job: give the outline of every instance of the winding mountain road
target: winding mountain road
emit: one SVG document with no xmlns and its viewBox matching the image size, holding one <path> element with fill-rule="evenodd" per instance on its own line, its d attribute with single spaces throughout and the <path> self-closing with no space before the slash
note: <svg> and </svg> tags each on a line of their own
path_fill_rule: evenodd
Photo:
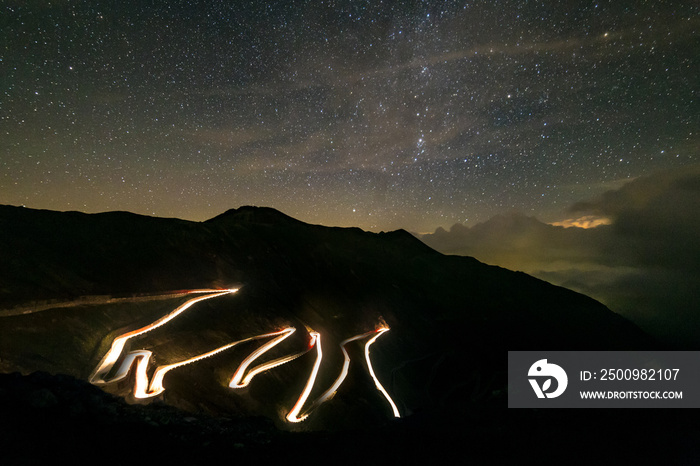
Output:
<svg viewBox="0 0 700 466">
<path fill-rule="evenodd" d="M 323 358 L 320 333 L 308 328 L 310 340 L 306 349 L 249 368 L 253 362 L 289 337 L 297 330 L 293 327 L 287 327 L 277 331 L 253 336 L 233 342 L 210 351 L 179 362 L 160 366 L 156 368 L 149 382 L 148 367 L 152 352 L 144 349 L 131 351 L 123 355 L 125 346 L 129 340 L 162 326 L 179 316 L 200 301 L 219 297 L 237 292 L 239 289 L 212 290 L 203 289 L 186 292 L 203 295 L 189 300 L 155 322 L 117 337 L 113 340 L 110 348 L 90 376 L 90 382 L 96 385 L 103 385 L 117 382 L 127 377 L 135 363 L 135 382 L 132 392 L 135 398 L 147 398 L 156 396 L 165 391 L 164 376 L 173 369 L 199 361 L 232 348 L 242 343 L 257 340 L 270 339 L 245 357 L 233 374 L 228 387 L 235 389 L 246 387 L 256 375 L 291 361 L 316 348 L 316 356 L 312 369 L 302 392 L 285 418 L 288 422 L 297 423 L 306 419 L 314 410 L 334 396 L 347 376 L 350 364 L 350 357 L 345 347 L 350 343 L 367 338 L 364 348 L 367 370 L 374 382 L 377 389 L 385 397 L 391 408 L 395 417 L 401 417 L 395 404 L 376 376 L 370 358 L 370 346 L 383 334 L 390 329 L 383 324 L 375 330 L 356 335 L 342 341 L 340 345 L 344 360 L 340 373 L 332 385 L 315 400 L 307 409 L 303 410 L 312 392 Z"/>
</svg>

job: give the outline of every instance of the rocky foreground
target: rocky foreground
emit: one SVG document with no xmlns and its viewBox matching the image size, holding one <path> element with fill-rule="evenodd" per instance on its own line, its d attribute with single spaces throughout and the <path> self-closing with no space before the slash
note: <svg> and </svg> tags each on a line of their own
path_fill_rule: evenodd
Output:
<svg viewBox="0 0 700 466">
<path fill-rule="evenodd" d="M 0 458 L 3 465 L 26 465 L 51 464 L 60 459 L 69 463 L 105 465 L 169 464 L 208 465 L 222 462 L 244 464 L 249 461 L 262 464 L 449 464 L 457 458 L 466 464 L 534 464 L 542 460 L 581 464 L 695 464 L 700 456 L 700 429 L 694 419 L 694 410 L 507 410 L 503 402 L 473 410 L 464 418 L 451 418 L 447 412 L 437 416 L 418 413 L 406 419 L 395 420 L 362 430 L 294 433 L 277 430 L 271 421 L 262 417 L 237 419 L 187 413 L 162 404 L 132 405 L 73 377 L 38 372 L 25 376 L 16 373 L 0 375 Z"/>
<path fill-rule="evenodd" d="M 503 455 L 504 451 L 491 448 L 491 442 L 502 437 L 504 408 L 495 418 L 489 410 L 490 422 L 484 423 L 484 413 L 475 415 L 483 419 L 478 430 L 460 422 L 461 426 L 439 425 L 419 413 L 410 419 L 396 420 L 361 430 L 334 432 L 312 432 L 292 433 L 279 430 L 265 417 L 229 418 L 187 413 L 158 402 L 147 405 L 132 405 L 85 382 L 69 376 L 36 372 L 26 376 L 16 373 L 0 375 L 0 456 L 3 465 L 42 464 L 60 458 L 103 465 L 122 464 L 140 464 L 153 461 L 159 464 L 209 464 L 220 461 L 260 461 L 264 464 L 279 460 L 291 465 L 316 461 L 338 464 L 378 464 L 384 462 L 445 459 L 467 439 L 471 439 L 467 457 L 485 459 Z"/>
</svg>

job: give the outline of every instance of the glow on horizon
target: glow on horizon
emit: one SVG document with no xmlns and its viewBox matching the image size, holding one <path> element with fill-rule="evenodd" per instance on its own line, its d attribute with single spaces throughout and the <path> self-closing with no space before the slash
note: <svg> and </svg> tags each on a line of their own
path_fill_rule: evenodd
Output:
<svg viewBox="0 0 700 466">
<path fill-rule="evenodd" d="M 577 218 L 572 218 L 550 223 L 552 226 L 560 226 L 566 228 L 573 228 L 571 227 L 586 229 L 595 228 L 604 225 L 608 225 L 612 224 L 612 220 L 607 217 L 589 215 Z"/>
</svg>

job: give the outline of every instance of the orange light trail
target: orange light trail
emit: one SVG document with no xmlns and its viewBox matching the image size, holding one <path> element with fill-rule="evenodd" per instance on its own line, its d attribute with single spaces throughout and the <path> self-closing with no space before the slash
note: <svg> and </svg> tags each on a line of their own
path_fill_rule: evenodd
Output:
<svg viewBox="0 0 700 466">
<path fill-rule="evenodd" d="M 260 356 L 293 334 L 297 329 L 290 327 L 277 332 L 265 335 L 264 336 L 280 335 L 274 339 L 263 345 L 252 353 L 242 362 L 234 373 L 229 384 L 229 388 L 242 388 L 247 386 L 255 375 L 259 373 L 273 368 L 290 361 L 302 354 L 299 354 L 285 357 L 254 367 L 244 379 L 243 376 L 246 370 L 251 363 Z"/>
<path fill-rule="evenodd" d="M 148 325 L 141 328 L 124 334 L 114 339 L 110 349 L 100 362 L 95 370 L 91 375 L 89 381 L 93 384 L 99 385 L 118 381 L 126 376 L 130 365 L 124 369 L 124 365 L 125 361 L 114 376 L 108 379 L 104 379 L 112 369 L 119 358 L 127 341 L 136 336 L 141 335 L 161 326 L 178 316 L 188 309 L 197 302 L 236 292 L 239 289 L 229 289 L 225 290 L 194 290 L 190 293 L 211 293 L 204 296 L 189 300 L 165 316 Z M 128 362 L 133 363 L 133 357 Z"/>
<path fill-rule="evenodd" d="M 151 351 L 143 350 L 133 351 L 126 355 L 124 361 L 119 367 L 116 377 L 122 378 L 127 375 L 133 363 L 137 360 L 136 377 L 133 393 L 135 398 L 147 398 L 156 396 L 166 390 L 163 384 L 163 379 L 166 373 L 173 369 L 196 362 L 222 352 L 242 343 L 268 337 L 280 335 L 272 342 L 263 346 L 267 348 L 263 351 L 256 351 L 257 357 L 293 333 L 295 329 L 290 327 L 278 332 L 259 335 L 233 342 L 203 354 L 173 364 L 158 366 L 149 385 L 148 381 L 147 368 L 149 360 L 152 355 Z M 257 367 L 244 379 L 245 383 L 231 388 L 238 388 L 246 386 L 255 375 L 268 369 L 275 367 L 291 360 L 304 353 L 288 356 Z M 236 372 L 242 374 L 246 368 L 241 364 Z M 249 356 L 246 360 L 249 364 L 254 359 Z"/>
<path fill-rule="evenodd" d="M 303 421 L 319 406 L 333 397 L 349 373 L 350 357 L 346 349 L 346 344 L 375 335 L 365 343 L 364 351 L 368 370 L 377 388 L 389 402 L 395 417 L 400 417 L 399 411 L 391 398 L 377 378 L 371 363 L 369 347 L 390 328 L 383 326 L 376 330 L 357 335 L 342 341 L 340 345 L 344 360 L 340 374 L 330 387 L 303 413 L 302 410 L 312 392 L 323 358 L 320 333 L 309 329 L 310 342 L 305 350 L 272 360 L 249 369 L 250 365 L 257 359 L 292 335 L 297 329 L 289 327 L 273 332 L 250 337 L 230 343 L 213 350 L 182 361 L 157 367 L 149 384 L 148 367 L 152 354 L 149 350 L 135 350 L 126 354 L 120 364 L 116 365 L 128 340 L 136 336 L 141 335 L 161 326 L 180 315 L 197 302 L 237 292 L 238 288 L 225 290 L 192 290 L 185 293 L 201 293 L 207 295 L 191 299 L 151 324 L 121 335 L 113 340 L 111 347 L 91 375 L 90 382 L 94 384 L 104 384 L 111 383 L 124 379 L 135 364 L 135 380 L 132 393 L 135 398 L 147 398 L 156 396 L 166 390 L 163 384 L 164 377 L 170 370 L 208 358 L 242 343 L 255 340 L 274 337 L 248 355 L 237 368 L 232 377 L 228 387 L 236 389 L 246 387 L 256 375 L 291 361 L 316 348 L 316 358 L 304 389 L 286 418 L 288 422 L 297 423 Z M 113 375 L 108 377 L 113 370 Z"/>
<path fill-rule="evenodd" d="M 116 380 L 123 378 L 127 375 L 134 362 L 136 362 L 135 379 L 133 392 L 135 397 L 139 398 L 143 398 L 147 397 L 148 381 L 147 371 L 148 361 L 152 355 L 151 351 L 143 350 L 134 351 L 127 354 L 122 364 L 119 368 L 115 377 Z"/>
<path fill-rule="evenodd" d="M 151 381 L 148 392 L 137 392 L 135 388 L 134 395 L 138 398 L 143 398 L 157 395 L 165 390 L 162 384 L 165 374 L 172 369 L 196 362 L 222 352 L 242 343 L 259 339 L 267 338 L 273 336 L 278 336 L 274 341 L 263 346 L 268 348 L 263 351 L 257 350 L 260 355 L 294 333 L 295 329 L 290 327 L 277 332 L 259 335 L 233 342 L 206 353 L 194 357 L 183 361 L 167 365 L 159 366 L 156 370 Z M 255 368 L 244 380 L 245 384 L 236 386 L 231 388 L 238 388 L 246 386 L 256 374 L 263 371 L 282 364 L 294 358 L 292 357 L 287 357 L 288 359 L 282 362 L 264 364 Z M 242 366 L 246 361 L 251 362 L 250 356 L 238 367 L 237 372 L 243 373 L 246 368 Z M 139 373 L 137 371 L 137 378 Z"/>
</svg>

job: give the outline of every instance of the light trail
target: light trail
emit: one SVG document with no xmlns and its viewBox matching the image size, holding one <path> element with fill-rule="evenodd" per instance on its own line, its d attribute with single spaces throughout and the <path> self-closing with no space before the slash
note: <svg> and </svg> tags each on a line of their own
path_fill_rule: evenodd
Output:
<svg viewBox="0 0 700 466">
<path fill-rule="evenodd" d="M 300 398 L 297 404 L 299 407 L 295 414 L 293 409 L 286 418 L 291 422 L 301 422 L 323 403 L 331 399 L 337 392 L 348 374 L 351 359 L 346 349 L 346 345 L 351 342 L 363 339 L 375 334 L 375 336 L 366 342 L 364 348 L 367 365 L 369 373 L 375 383 L 376 388 L 380 391 L 387 400 L 392 408 L 393 413 L 396 418 L 401 416 L 394 402 L 378 380 L 374 372 L 369 355 L 369 347 L 385 332 L 390 329 L 387 327 L 380 327 L 379 329 L 354 336 L 342 341 L 340 347 L 344 357 L 344 360 L 340 375 L 326 391 L 314 401 L 310 408 L 305 411 L 302 415 L 298 414 L 308 394 L 304 398 Z M 314 369 L 307 385 L 308 393 L 310 391 L 317 372 L 316 365 Z M 320 335 L 317 362 L 320 365 L 321 354 L 320 345 Z"/>
<path fill-rule="evenodd" d="M 225 290 L 194 290 L 184 292 L 188 294 L 196 293 L 205 295 L 187 301 L 171 312 L 150 324 L 119 336 L 113 340 L 111 347 L 90 376 L 90 382 L 97 385 L 113 383 L 126 378 L 134 366 L 135 380 L 132 393 L 134 397 L 140 399 L 154 397 L 166 390 L 163 384 L 164 377 L 169 371 L 213 356 L 245 342 L 268 338 L 273 338 L 253 351 L 242 361 L 233 374 L 228 387 L 236 389 L 246 387 L 256 375 L 291 361 L 316 348 L 316 358 L 304 388 L 296 402 L 285 418 L 288 422 L 298 423 L 304 420 L 320 405 L 333 398 L 348 375 L 351 358 L 345 348 L 349 343 L 372 336 L 364 345 L 365 357 L 368 371 L 377 388 L 390 404 L 395 417 L 401 417 L 397 407 L 377 378 L 370 359 L 370 346 L 383 334 L 390 329 L 383 324 L 376 330 L 356 335 L 342 341 L 340 346 L 344 359 L 340 374 L 329 388 L 313 402 L 307 410 L 301 412 L 313 389 L 323 358 L 320 333 L 309 329 L 310 342 L 305 350 L 284 356 L 258 365 L 249 370 L 250 365 L 256 360 L 292 335 L 297 330 L 292 327 L 235 341 L 210 351 L 182 361 L 157 367 L 149 384 L 148 365 L 153 353 L 147 350 L 137 350 L 128 352 L 122 359 L 121 364 L 117 364 L 129 339 L 142 335 L 169 322 L 198 302 L 236 292 L 238 288 Z"/>
<path fill-rule="evenodd" d="M 127 354 L 114 377 L 111 381 L 118 380 L 125 377 L 136 360 L 135 382 L 133 393 L 134 397 L 142 399 L 156 396 L 166 390 L 163 384 L 163 379 L 166 373 L 173 369 L 199 361 L 222 352 L 242 343 L 273 336 L 279 336 L 270 344 L 263 345 L 269 349 L 293 333 L 295 329 L 290 327 L 278 332 L 259 335 L 233 342 L 203 354 L 172 364 L 157 367 L 149 385 L 147 370 L 149 360 L 152 355 L 151 351 L 143 350 L 133 351 Z M 304 353 L 295 354 L 259 366 L 246 377 L 246 384 L 258 373 L 289 361 Z M 237 370 L 243 373 L 245 369 L 242 363 Z M 234 388 L 244 387 L 243 384 Z"/>
<path fill-rule="evenodd" d="M 237 292 L 239 289 L 228 289 L 226 290 L 193 290 L 188 293 L 211 293 L 204 296 L 191 299 L 175 309 L 175 310 L 152 323 L 139 329 L 126 333 L 114 339 L 110 349 L 100 362 L 91 375 L 89 381 L 93 384 L 99 385 L 118 381 L 125 377 L 128 373 L 129 365 L 124 371 L 121 366 L 115 375 L 108 379 L 105 378 L 113 368 L 115 364 L 121 355 L 126 342 L 130 339 L 148 332 L 165 324 L 181 314 L 198 302 L 228 294 Z M 133 364 L 133 359 L 128 360 Z"/>
<path fill-rule="evenodd" d="M 153 353 L 147 350 L 139 350 L 128 353 L 118 370 L 115 376 L 116 380 L 123 378 L 127 375 L 132 366 L 136 361 L 135 380 L 133 392 L 136 398 L 143 398 L 147 397 L 148 381 L 147 370 L 148 362 Z"/>
<path fill-rule="evenodd" d="M 287 421 L 294 423 L 300 422 L 304 420 L 308 417 L 309 413 L 306 413 L 301 416 L 299 414 L 311 391 L 318 373 L 322 358 L 321 338 L 318 332 L 311 331 L 310 334 L 312 341 L 309 346 L 312 347 L 315 345 L 317 349 L 317 356 L 313 367 L 304 389 L 301 395 L 292 409 L 286 417 Z"/>
<path fill-rule="evenodd" d="M 154 374 L 147 393 L 142 397 L 154 396 L 165 390 L 162 384 L 165 374 L 172 369 L 196 362 L 222 352 L 242 343 L 274 336 L 278 337 L 274 339 L 272 344 L 268 343 L 262 346 L 271 348 L 292 334 L 296 330 L 290 327 L 277 332 L 259 335 L 233 342 L 208 352 L 183 361 L 167 365 L 159 366 L 156 370 Z M 255 374 L 249 375 L 246 379 L 249 382 L 254 375 L 267 369 L 267 368 L 256 371 Z M 242 372 L 243 362 L 237 370 Z M 274 366 L 278 365 L 283 364 L 283 361 Z M 135 391 L 134 395 L 139 398 Z"/>
<path fill-rule="evenodd" d="M 302 353 L 277 359 L 265 364 L 257 366 L 251 370 L 247 377 L 243 378 L 245 371 L 252 362 L 260 356 L 293 334 L 297 329 L 290 327 L 268 335 L 279 335 L 278 337 L 263 345 L 252 353 L 242 362 L 234 373 L 229 384 L 229 388 L 242 388 L 247 386 L 255 375 L 259 373 L 273 368 L 290 361 L 304 353 Z"/>
<path fill-rule="evenodd" d="M 390 329 L 387 327 L 382 327 L 377 331 L 377 335 L 368 341 L 365 346 L 365 356 L 369 371 L 370 375 L 374 381 L 377 389 L 382 393 L 389 403 L 393 411 L 394 417 L 400 418 L 400 414 L 395 404 L 389 395 L 379 381 L 376 376 L 373 369 L 370 358 L 370 353 L 369 349 L 372 344 L 384 333 Z"/>
<path fill-rule="evenodd" d="M 377 332 L 375 331 L 372 331 L 357 335 L 340 342 L 340 347 L 344 357 L 344 360 L 340 375 L 326 392 L 325 392 L 316 400 L 308 411 L 309 413 L 325 402 L 331 399 L 337 392 L 337 391 L 347 376 L 350 364 L 350 357 L 345 347 L 348 343 L 365 338 Z"/>
</svg>

